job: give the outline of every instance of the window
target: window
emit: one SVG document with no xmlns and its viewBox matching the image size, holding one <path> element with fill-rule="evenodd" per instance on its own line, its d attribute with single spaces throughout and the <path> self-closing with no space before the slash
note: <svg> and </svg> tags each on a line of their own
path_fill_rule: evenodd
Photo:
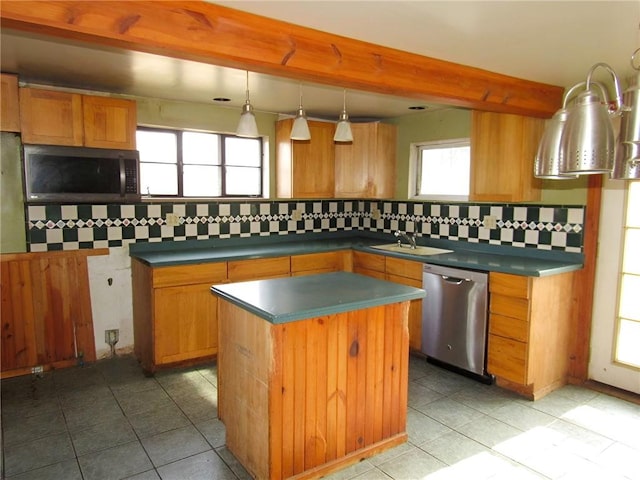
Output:
<svg viewBox="0 0 640 480">
<path fill-rule="evenodd" d="M 615 361 L 635 367 L 640 368 L 640 329 L 640 302 L 637 297 L 640 290 L 640 253 L 637 247 L 640 243 L 640 182 L 629 182 L 627 201 L 627 212 L 624 230 L 624 249 L 620 285 L 620 293 L 615 354 Z"/>
<path fill-rule="evenodd" d="M 137 132 L 137 144 L 140 155 L 140 182 L 142 195 L 154 196 L 201 197 L 263 196 L 263 164 L 262 139 L 243 138 L 222 134 L 188 131 L 139 128 Z"/>
<path fill-rule="evenodd" d="M 411 144 L 410 183 L 410 197 L 415 198 L 433 200 L 468 200 L 470 180 L 470 139 L 458 139 L 456 140 L 417 143 Z"/>
</svg>

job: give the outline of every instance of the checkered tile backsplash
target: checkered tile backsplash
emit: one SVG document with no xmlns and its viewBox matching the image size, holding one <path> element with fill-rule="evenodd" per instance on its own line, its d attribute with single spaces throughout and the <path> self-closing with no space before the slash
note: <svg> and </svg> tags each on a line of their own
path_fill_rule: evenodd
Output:
<svg viewBox="0 0 640 480">
<path fill-rule="evenodd" d="M 425 238 L 441 239 L 578 253 L 582 253 L 584 210 L 582 206 L 555 206 L 423 203 L 400 201 L 318 200 L 314 201 L 277 201 L 194 203 L 173 203 L 121 205 L 31 205 L 27 207 L 28 248 L 31 252 L 93 248 L 118 247 L 128 243 L 196 240 L 239 237 L 281 235 L 339 231 L 365 231 L 389 233 L 399 230 L 414 232 Z M 482 221 L 487 214 L 496 217 L 497 229 L 485 228 Z M 167 214 L 176 214 L 180 223 L 176 226 L 167 225 Z"/>
</svg>

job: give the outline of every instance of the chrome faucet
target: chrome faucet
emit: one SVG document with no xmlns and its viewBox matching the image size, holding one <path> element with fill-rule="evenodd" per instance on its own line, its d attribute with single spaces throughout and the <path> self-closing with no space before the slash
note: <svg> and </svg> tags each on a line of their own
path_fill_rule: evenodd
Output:
<svg viewBox="0 0 640 480">
<path fill-rule="evenodd" d="M 395 237 L 402 238 L 406 239 L 409 244 L 410 249 L 416 249 L 416 240 L 415 235 L 414 233 L 410 234 L 408 234 L 399 230 L 394 233 Z M 398 243 L 401 244 L 401 240 L 398 240 Z"/>
</svg>

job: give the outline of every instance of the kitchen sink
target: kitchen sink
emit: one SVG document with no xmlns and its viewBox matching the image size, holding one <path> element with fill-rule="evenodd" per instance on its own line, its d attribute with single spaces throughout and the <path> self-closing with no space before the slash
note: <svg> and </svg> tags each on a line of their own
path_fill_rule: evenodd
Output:
<svg viewBox="0 0 640 480">
<path fill-rule="evenodd" d="M 434 255 L 453 252 L 453 250 L 442 249 L 438 248 L 422 246 L 418 246 L 414 249 L 411 249 L 409 245 L 404 244 L 400 245 L 396 243 L 392 244 L 388 244 L 371 246 L 373 248 L 393 252 L 424 256 Z"/>
</svg>

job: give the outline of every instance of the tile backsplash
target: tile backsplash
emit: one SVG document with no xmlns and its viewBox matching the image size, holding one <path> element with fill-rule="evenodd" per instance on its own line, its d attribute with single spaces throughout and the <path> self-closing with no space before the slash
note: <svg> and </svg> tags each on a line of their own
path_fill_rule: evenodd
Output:
<svg viewBox="0 0 640 480">
<path fill-rule="evenodd" d="M 389 233 L 399 230 L 417 233 L 419 237 L 578 253 L 582 253 L 584 213 L 584 206 L 513 205 L 509 204 L 454 204 L 402 201 L 341 200 L 261 201 L 250 202 L 245 200 L 207 203 L 152 203 L 100 205 L 28 205 L 27 210 L 27 240 L 29 252 L 91 248 L 120 247 L 128 243 L 220 239 L 237 237 L 291 235 L 315 232 L 361 231 Z M 495 218 L 497 228 L 485 228 L 483 221 L 487 215 Z M 167 224 L 167 214 L 177 215 L 178 226 Z"/>
</svg>

